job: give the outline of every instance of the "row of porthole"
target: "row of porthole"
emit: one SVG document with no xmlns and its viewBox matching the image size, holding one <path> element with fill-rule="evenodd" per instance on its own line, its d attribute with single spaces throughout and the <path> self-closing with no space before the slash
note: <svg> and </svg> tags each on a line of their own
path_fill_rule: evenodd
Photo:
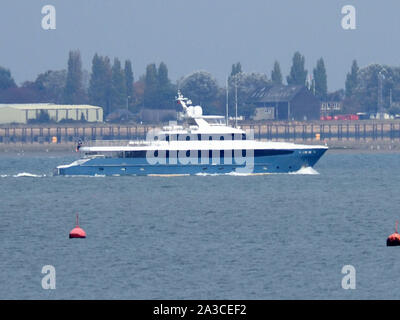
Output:
<svg viewBox="0 0 400 320">
<path fill-rule="evenodd" d="M 205 150 L 209 152 L 209 157 L 212 157 L 212 152 L 216 152 L 214 151 L 220 152 L 220 156 L 223 157 L 224 150 Z M 201 150 L 195 151 L 192 150 L 192 152 L 196 152 L 198 153 L 197 157 L 200 158 L 201 156 L 202 151 Z M 157 150 L 154 151 L 154 156 L 157 157 L 159 156 L 159 151 Z M 187 156 L 185 157 L 190 157 L 190 150 L 187 150 L 185 154 Z M 246 150 L 241 150 L 242 152 L 242 157 L 245 157 L 246 155 Z M 169 153 L 166 153 L 166 157 L 169 158 Z M 211 156 L 210 154 L 211 152 Z"/>
<path fill-rule="evenodd" d="M 192 140 L 190 137 L 190 135 L 183 134 L 185 137 L 186 135 L 185 140 L 188 141 L 203 141 L 206 139 L 201 139 L 202 134 L 197 134 L 197 139 L 193 138 Z M 224 140 L 226 136 L 222 135 L 213 135 L 218 139 L 214 139 L 213 136 L 205 135 L 205 137 L 208 137 L 208 140 Z M 230 134 L 231 141 L 232 140 L 246 140 L 246 134 L 241 134 L 241 139 L 235 139 L 235 134 Z M 166 134 L 165 141 L 170 141 L 170 136 Z M 155 141 L 158 141 L 160 137 L 156 136 L 154 138 Z M 177 135 L 177 139 L 174 141 L 178 141 L 179 140 L 178 136 L 180 135 Z M 236 134 L 237 137 L 240 134 Z"/>
</svg>

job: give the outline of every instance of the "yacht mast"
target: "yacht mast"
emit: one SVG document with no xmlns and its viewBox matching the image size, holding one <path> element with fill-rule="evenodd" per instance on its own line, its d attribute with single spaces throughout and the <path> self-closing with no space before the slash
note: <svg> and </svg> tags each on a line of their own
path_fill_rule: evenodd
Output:
<svg viewBox="0 0 400 320">
<path fill-rule="evenodd" d="M 229 106 L 228 103 L 229 91 L 228 87 L 229 85 L 228 78 L 227 76 L 226 83 L 226 123 L 227 127 L 229 125 L 228 110 Z"/>
<path fill-rule="evenodd" d="M 235 80 L 235 129 L 237 126 L 238 110 L 237 111 L 238 107 L 237 94 L 237 77 Z"/>
</svg>

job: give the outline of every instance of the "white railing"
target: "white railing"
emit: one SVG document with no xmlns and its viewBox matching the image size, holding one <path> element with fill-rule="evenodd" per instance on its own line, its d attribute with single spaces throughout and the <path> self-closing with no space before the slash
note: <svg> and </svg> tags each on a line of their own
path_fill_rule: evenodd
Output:
<svg viewBox="0 0 400 320">
<path fill-rule="evenodd" d="M 94 147 L 95 146 L 121 146 L 138 145 L 142 145 L 146 144 L 146 141 L 144 140 L 92 140 L 84 143 L 84 146 Z"/>
<path fill-rule="evenodd" d="M 117 147 L 120 146 L 138 146 L 159 145 L 164 144 L 167 142 L 165 141 L 150 141 L 142 139 L 143 140 L 92 140 L 85 142 L 82 146 L 94 147 L 113 146 Z"/>
</svg>

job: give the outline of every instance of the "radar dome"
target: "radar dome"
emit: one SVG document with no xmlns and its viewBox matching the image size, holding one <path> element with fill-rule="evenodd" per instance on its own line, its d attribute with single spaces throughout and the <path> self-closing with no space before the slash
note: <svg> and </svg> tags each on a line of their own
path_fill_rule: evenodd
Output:
<svg viewBox="0 0 400 320">
<path fill-rule="evenodd" d="M 190 117 L 197 117 L 202 115 L 202 110 L 201 106 L 191 106 L 187 108 L 187 115 Z"/>
<path fill-rule="evenodd" d="M 197 116 L 202 116 L 202 107 L 200 106 L 195 106 L 194 109 L 194 115 Z"/>
</svg>

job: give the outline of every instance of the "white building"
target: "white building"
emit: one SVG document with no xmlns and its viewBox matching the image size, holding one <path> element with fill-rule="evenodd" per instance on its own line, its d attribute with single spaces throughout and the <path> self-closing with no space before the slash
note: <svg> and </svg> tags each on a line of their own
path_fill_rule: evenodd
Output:
<svg viewBox="0 0 400 320">
<path fill-rule="evenodd" d="M 0 124 L 14 123 L 27 124 L 31 120 L 37 119 L 44 114 L 47 114 L 50 120 L 57 122 L 63 120 L 84 120 L 90 122 L 103 122 L 103 110 L 101 107 L 89 105 L 68 105 L 46 104 L 39 104 L 0 104 Z"/>
</svg>

